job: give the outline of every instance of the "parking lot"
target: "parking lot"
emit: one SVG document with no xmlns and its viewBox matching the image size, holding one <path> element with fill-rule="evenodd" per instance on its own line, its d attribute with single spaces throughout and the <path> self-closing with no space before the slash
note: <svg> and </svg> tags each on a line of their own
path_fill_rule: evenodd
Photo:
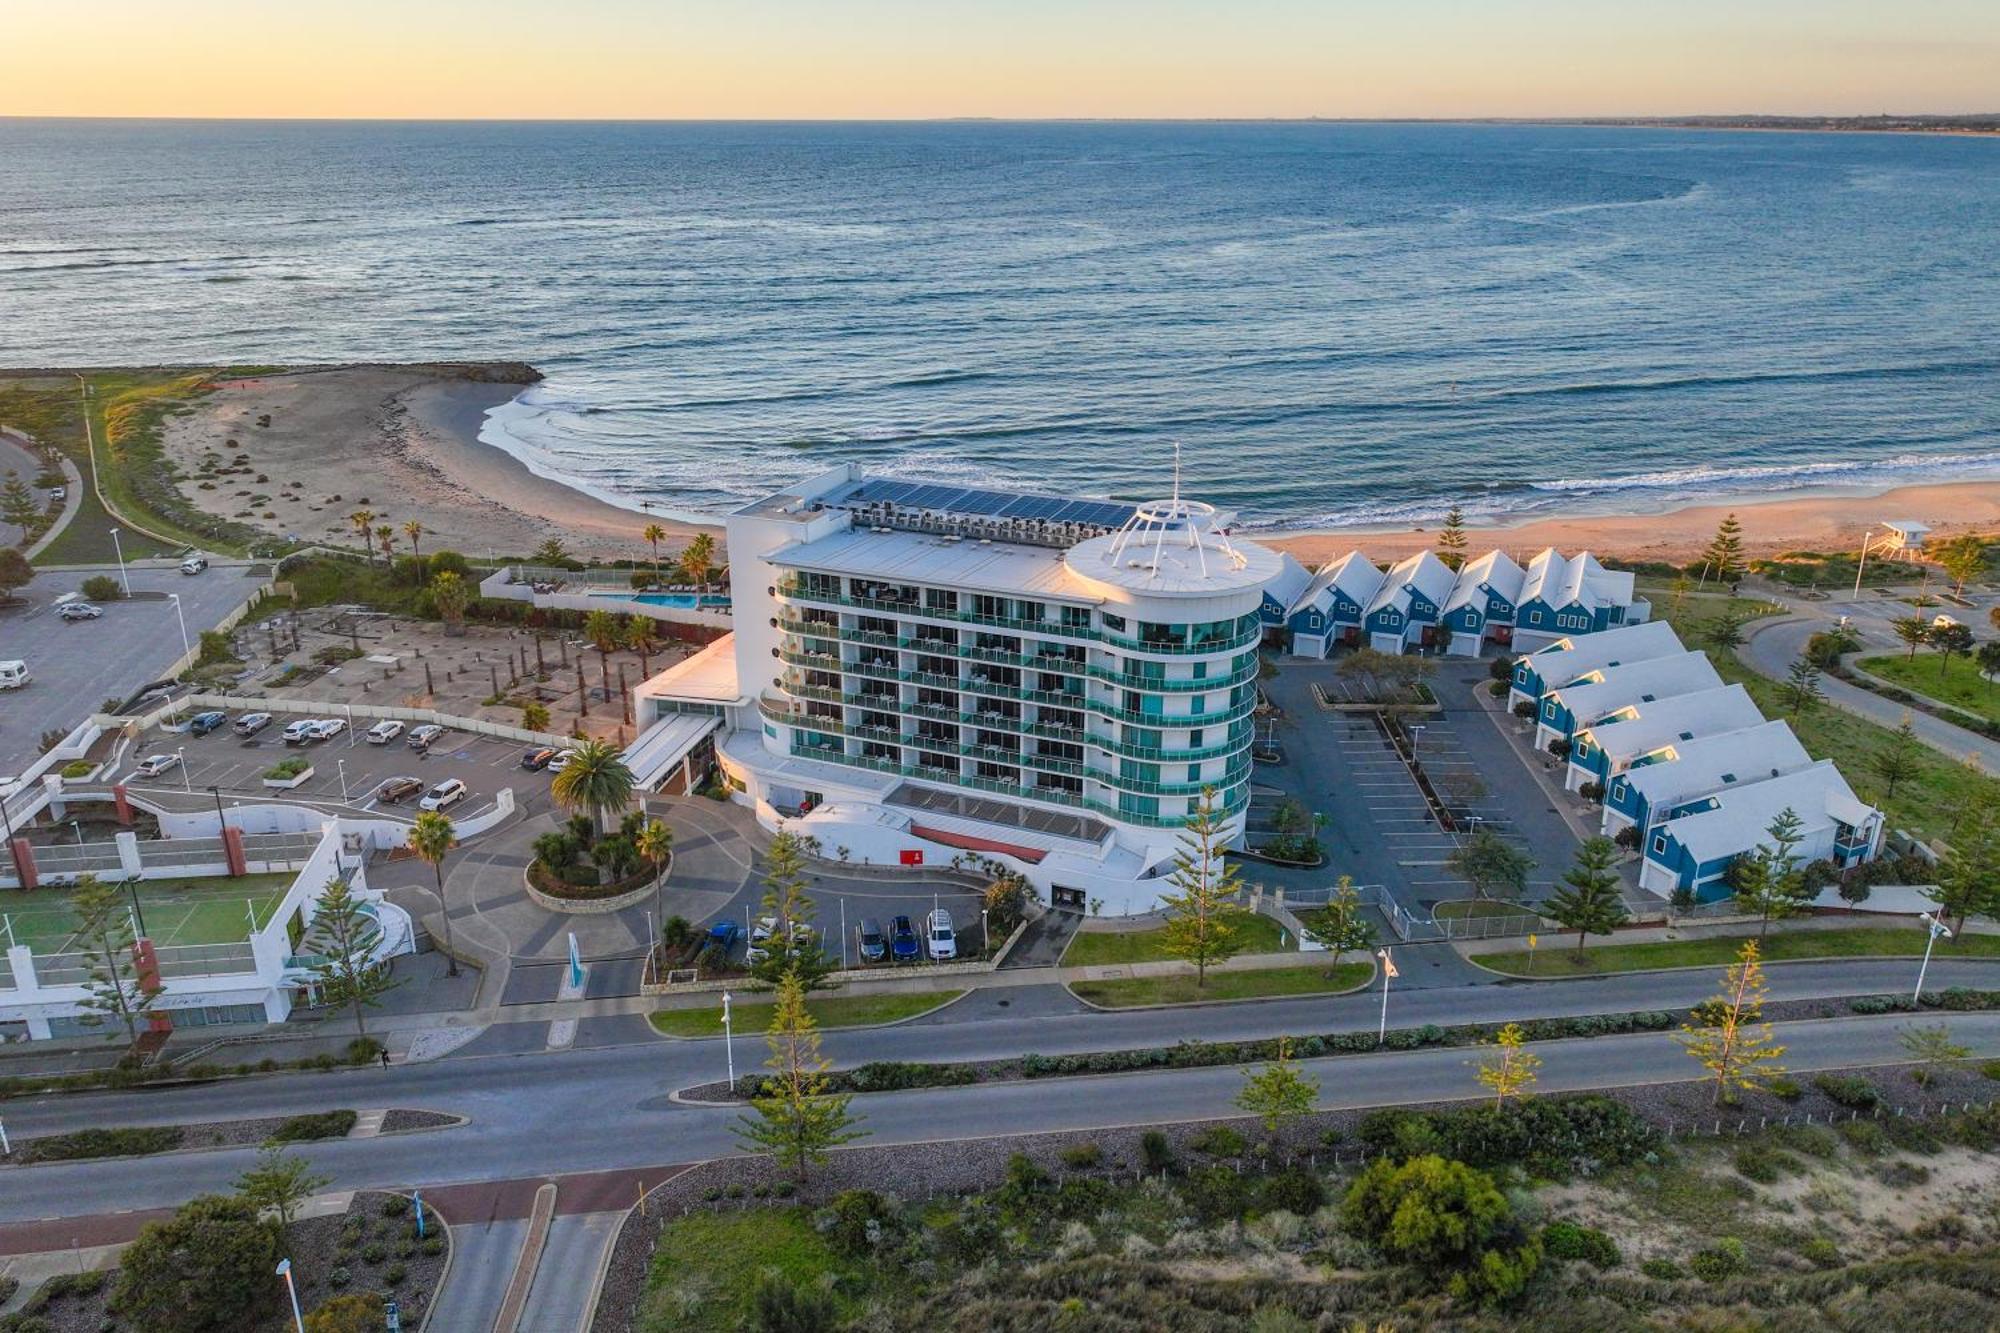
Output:
<svg viewBox="0 0 2000 1333">
<path fill-rule="evenodd" d="M 168 594 L 179 594 L 190 643 L 255 594 L 264 570 L 217 566 L 198 576 L 184 576 L 175 568 L 129 568 L 133 596 L 103 603 L 103 617 L 68 624 L 52 608 L 56 597 L 78 591 L 83 580 L 101 572 L 118 578 L 117 567 L 40 573 L 22 592 L 28 604 L 0 612 L 0 658 L 25 660 L 34 679 L 23 689 L 0 691 L 0 775 L 16 774 L 41 754 L 39 739 L 45 730 L 69 731 L 110 699 L 122 699 L 159 676 L 183 654 L 180 619 Z"/>
<path fill-rule="evenodd" d="M 388 777 L 411 776 L 429 785 L 454 776 L 467 784 L 470 794 L 447 813 L 462 820 L 490 807 L 502 787 L 513 787 L 519 799 L 547 789 L 548 776 L 519 769 L 522 746 L 449 730 L 424 754 L 407 745 L 408 729 L 387 745 L 371 745 L 365 738 L 366 718 L 333 739 L 288 747 L 281 738 L 285 724 L 304 715 L 279 713 L 264 729 L 248 739 L 235 734 L 232 723 L 241 713 L 230 713 L 231 725 L 204 736 L 157 727 L 141 736 L 109 778 L 142 789 L 150 787 L 204 792 L 214 786 L 227 804 L 273 797 L 349 804 L 357 810 L 411 818 L 417 810 L 415 797 L 390 806 L 377 801 L 373 792 Z M 295 756 L 312 762 L 314 776 L 295 790 L 271 791 L 262 786 L 263 774 L 278 762 Z M 133 776 L 146 755 L 178 753 L 185 763 L 151 780 Z"/>
</svg>

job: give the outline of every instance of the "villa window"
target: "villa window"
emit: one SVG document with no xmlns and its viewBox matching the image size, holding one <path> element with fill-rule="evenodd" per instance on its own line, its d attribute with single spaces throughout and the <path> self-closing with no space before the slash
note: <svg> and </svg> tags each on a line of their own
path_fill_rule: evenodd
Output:
<svg viewBox="0 0 2000 1333">
<path fill-rule="evenodd" d="M 1539 609 L 1530 611 L 1527 618 L 1529 624 L 1539 626 L 1542 622 L 1542 612 Z"/>
<path fill-rule="evenodd" d="M 1664 856 L 1667 850 L 1667 836 L 1663 833 L 1655 835 L 1652 846 L 1653 855 Z"/>
</svg>

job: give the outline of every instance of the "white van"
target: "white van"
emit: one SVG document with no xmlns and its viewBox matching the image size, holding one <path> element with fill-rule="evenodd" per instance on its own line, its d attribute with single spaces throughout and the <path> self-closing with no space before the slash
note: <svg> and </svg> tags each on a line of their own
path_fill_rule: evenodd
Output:
<svg viewBox="0 0 2000 1333">
<path fill-rule="evenodd" d="M 25 662 L 21 660 L 0 660 L 0 689 L 10 689 L 24 687 L 30 682 L 31 676 Z"/>
</svg>

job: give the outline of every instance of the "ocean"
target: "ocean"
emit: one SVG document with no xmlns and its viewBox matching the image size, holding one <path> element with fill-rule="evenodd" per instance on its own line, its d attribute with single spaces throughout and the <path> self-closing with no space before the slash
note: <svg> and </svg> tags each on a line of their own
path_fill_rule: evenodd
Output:
<svg viewBox="0 0 2000 1333">
<path fill-rule="evenodd" d="M 1660 509 L 1695 500 L 2000 474 L 2000 140 L 1945 137 L 1502 126 L 1293 123 L 559 124 L 0 121 L 0 365 L 524 359 L 548 377 L 488 420 L 484 437 L 537 470 L 620 502 L 703 516 L 839 460 L 899 474 L 1131 499 L 1166 492 L 1179 444 L 1187 488 L 1264 527 L 1429 523 L 1455 502 L 1476 517 Z"/>
</svg>

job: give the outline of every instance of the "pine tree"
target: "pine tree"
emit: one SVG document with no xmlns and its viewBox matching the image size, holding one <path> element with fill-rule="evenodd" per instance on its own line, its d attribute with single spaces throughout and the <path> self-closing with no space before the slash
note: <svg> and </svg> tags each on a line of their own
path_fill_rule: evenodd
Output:
<svg viewBox="0 0 2000 1333">
<path fill-rule="evenodd" d="M 767 956 L 752 967 L 753 975 L 774 985 L 788 975 L 807 991 L 820 988 L 832 966 L 812 925 L 815 905 L 806 892 L 805 849 L 800 838 L 789 832 L 778 833 L 767 850 L 762 914 L 770 920 L 770 937 L 757 945 Z"/>
<path fill-rule="evenodd" d="M 31 492 L 16 473 L 9 471 L 5 485 L 0 487 L 0 518 L 4 518 L 8 523 L 25 530 L 31 528 L 41 512 Z"/>
<path fill-rule="evenodd" d="M 331 875 L 321 895 L 305 940 L 308 950 L 320 958 L 313 968 L 322 1003 L 332 1007 L 349 1006 L 355 1019 L 358 1033 L 365 1036 L 364 1010 L 379 1005 L 381 996 L 398 985 L 385 966 L 374 965 L 369 956 L 372 934 L 378 929 L 364 902 L 356 897 L 344 876 Z"/>
<path fill-rule="evenodd" d="M 1776 1042 L 1773 1028 L 1761 1017 L 1767 989 L 1757 941 L 1745 941 L 1735 962 L 1727 969 L 1721 994 L 1699 1005 L 1676 1039 L 1687 1052 L 1702 1065 L 1714 1082 L 1714 1104 L 1733 1099 L 1735 1089 L 1753 1090 L 1785 1072 L 1777 1062 L 1787 1049 Z"/>
<path fill-rule="evenodd" d="M 1609 838 L 1591 837 L 1580 846 L 1572 866 L 1562 877 L 1562 885 L 1539 906 L 1543 915 L 1578 933 L 1576 956 L 1582 960 L 1587 934 L 1609 934 L 1629 918 L 1620 889 L 1620 880 L 1614 868 L 1617 847 Z"/>
<path fill-rule="evenodd" d="M 1677 575 L 1672 585 L 1672 599 L 1669 620 L 1677 622 L 1684 603 L 1688 595 L 1694 591 L 1694 581 L 1683 571 Z"/>
<path fill-rule="evenodd" d="M 1975 914 L 2000 918 L 2000 825 L 1993 814 L 1982 810 L 1960 836 L 1954 837 L 1937 870 L 1937 883 L 1925 890 L 1925 896 L 1937 905 L 1940 914 L 1951 919 L 1954 933 L 1962 933 L 1967 917 Z"/>
<path fill-rule="evenodd" d="M 87 1026 L 99 1026 L 114 1018 L 124 1026 L 129 1042 L 137 1042 L 141 1020 L 145 1019 L 162 990 L 157 981 L 145 982 L 139 978 L 133 953 L 136 940 L 132 918 L 117 889 L 90 874 L 80 875 L 72 892 L 72 906 L 77 922 L 77 939 L 85 960 L 87 996 L 81 1003 L 88 1012 L 79 1019 Z"/>
<path fill-rule="evenodd" d="M 803 1182 L 810 1167 L 825 1161 L 833 1148 L 862 1136 L 849 1109 L 850 1097 L 826 1092 L 829 1061 L 822 1056 L 817 1028 L 805 1005 L 805 990 L 797 977 L 787 974 L 779 983 L 773 1018 L 766 1038 L 770 1053 L 765 1064 L 770 1073 L 735 1132 L 752 1149 L 769 1152 L 778 1164 Z"/>
<path fill-rule="evenodd" d="M 1732 511 L 1721 522 L 1714 537 L 1702 553 L 1708 574 L 1721 583 L 1732 583 L 1740 579 L 1744 571 L 1743 546 L 1741 525 Z"/>
<path fill-rule="evenodd" d="M 1525 892 L 1528 872 L 1534 867 L 1534 861 L 1491 828 L 1481 825 L 1447 857 L 1446 864 L 1449 870 L 1472 885 L 1477 898 L 1483 899 L 1494 893 L 1515 899 Z"/>
<path fill-rule="evenodd" d="M 1953 1040 L 1949 1026 L 1941 1023 L 1933 1026 L 1911 1027 L 1903 1030 L 1898 1037 L 1902 1045 L 1919 1067 L 1913 1074 L 1917 1082 L 1926 1087 L 1937 1078 L 1961 1066 L 1971 1056 L 1970 1048 Z"/>
<path fill-rule="evenodd" d="M 1341 875 L 1328 903 L 1305 917 L 1304 923 L 1330 954 L 1330 970 L 1339 966 L 1341 958 L 1346 952 L 1365 949 L 1374 943 L 1375 931 L 1362 917 L 1360 900 L 1351 875 Z"/>
<path fill-rule="evenodd" d="M 1795 717 L 1810 711 L 1825 699 L 1821 684 L 1821 669 L 1807 657 L 1802 655 L 1791 664 L 1785 681 L 1780 685 L 1779 694 L 1790 715 Z"/>
<path fill-rule="evenodd" d="M 1244 1070 L 1246 1081 L 1234 1102 L 1238 1107 L 1261 1121 L 1267 1133 L 1275 1136 L 1284 1125 L 1310 1113 L 1315 1104 L 1319 1088 L 1318 1081 L 1302 1075 L 1291 1057 L 1289 1038 L 1278 1038 L 1277 1057 L 1260 1071 Z"/>
<path fill-rule="evenodd" d="M 1908 649 L 1906 660 L 1913 660 L 1917 650 L 1929 642 L 1933 623 L 1920 614 L 1892 619 L 1891 627 L 1897 637 Z"/>
<path fill-rule="evenodd" d="M 1764 937 L 1771 922 L 1804 913 L 1809 900 L 1795 851 L 1802 840 L 1802 820 L 1787 806 L 1766 830 L 1771 841 L 1760 846 L 1736 868 L 1737 902 L 1739 910 L 1760 916 L 1759 939 Z"/>
<path fill-rule="evenodd" d="M 331 1177 L 311 1173 L 308 1161 L 298 1154 L 288 1152 L 282 1143 L 268 1142 L 260 1148 L 256 1162 L 237 1179 L 236 1188 L 240 1197 L 260 1211 L 268 1209 L 275 1212 L 281 1228 L 288 1228 L 295 1219 L 302 1203 L 330 1182 Z"/>
<path fill-rule="evenodd" d="M 1978 535 L 1968 533 L 1931 547 L 1928 552 L 1954 581 L 1954 594 L 1962 597 L 1965 583 L 1985 572 L 1987 564 L 1986 541 Z"/>
<path fill-rule="evenodd" d="M 1245 946 L 1241 924 L 1249 912 L 1236 901 L 1241 892 L 1240 869 L 1223 858 L 1221 822 L 1217 819 L 1214 790 L 1205 788 L 1182 833 L 1169 883 L 1171 891 L 1162 895 L 1161 904 L 1166 917 L 1163 933 L 1164 948 L 1172 956 L 1197 966 L 1197 989 L 1205 986 L 1206 967 L 1234 956 Z"/>
<path fill-rule="evenodd" d="M 1448 512 L 1438 537 L 1437 554 L 1441 562 L 1455 572 L 1462 568 L 1466 560 L 1467 539 L 1462 508 L 1455 503 Z"/>
<path fill-rule="evenodd" d="M 1525 1049 L 1525 1035 L 1519 1024 L 1509 1022 L 1495 1036 L 1492 1046 L 1476 1063 L 1478 1082 L 1493 1091 L 1497 1105 L 1503 1105 L 1509 1097 L 1525 1097 L 1538 1079 L 1541 1058 Z"/>
<path fill-rule="evenodd" d="M 1885 784 L 1884 803 L 1891 802 L 1900 783 L 1916 776 L 1921 770 L 1921 741 L 1916 737 L 1912 717 L 1906 711 L 1901 723 L 1883 749 L 1876 752 L 1869 760 L 1871 769 Z"/>
</svg>

